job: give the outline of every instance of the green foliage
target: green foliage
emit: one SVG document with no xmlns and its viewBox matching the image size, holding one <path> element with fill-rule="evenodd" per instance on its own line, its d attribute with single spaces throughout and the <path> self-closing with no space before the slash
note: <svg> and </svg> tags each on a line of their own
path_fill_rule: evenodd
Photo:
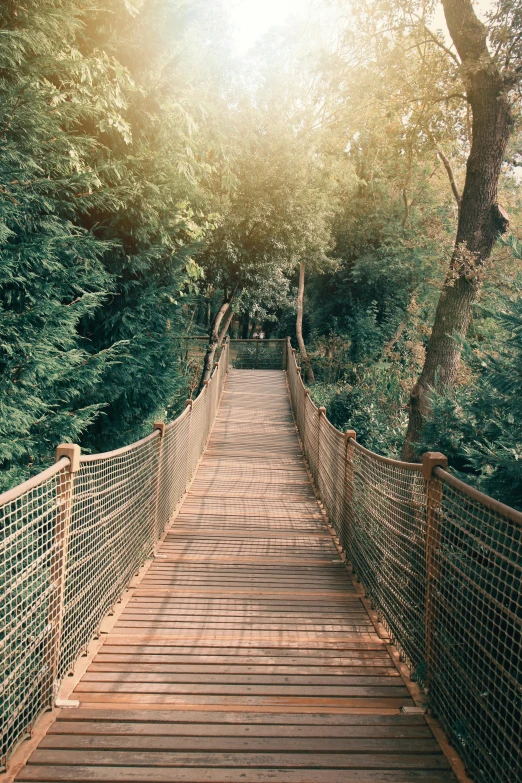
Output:
<svg viewBox="0 0 522 783">
<path fill-rule="evenodd" d="M 327 406 L 327 414 L 330 421 L 340 430 L 354 429 L 361 444 L 374 451 L 392 456 L 398 456 L 403 441 L 404 429 L 407 423 L 407 411 L 404 404 L 404 390 L 397 375 L 392 373 L 392 363 L 380 362 L 365 368 L 355 367 L 351 379 L 335 386 L 321 385 L 313 390 L 314 402 Z"/>
<path fill-rule="evenodd" d="M 474 374 L 473 382 L 457 387 L 453 395 L 433 396 L 433 412 L 426 426 L 422 445 L 442 451 L 448 456 L 450 464 L 462 478 L 487 493 L 502 500 L 506 504 L 522 509 L 522 399 L 520 393 L 522 385 L 522 280 L 520 277 L 510 293 L 490 295 L 490 309 L 483 313 L 497 328 L 487 344 L 471 342 L 468 351 L 468 363 Z"/>
<path fill-rule="evenodd" d="M 199 179 L 211 169 L 203 157 L 212 141 L 202 119 L 206 110 L 185 70 L 196 64 L 188 57 L 176 67 L 177 52 L 197 49 L 198 24 L 208 27 L 208 13 L 203 3 L 151 2 L 136 8 L 117 0 L 102 5 L 82 0 L 30 0 L 22 6 L 6 3 L 0 10 L 0 415 L 2 487 L 10 486 L 51 462 L 57 443 L 77 440 L 87 449 L 101 450 L 128 443 L 147 432 L 153 419 L 172 413 L 187 391 L 180 340 L 172 339 L 183 333 L 201 272 L 193 258 L 210 226 Z"/>
<path fill-rule="evenodd" d="M 98 178 L 87 162 L 93 150 L 93 138 L 76 133 L 81 124 L 101 119 L 108 109 L 83 101 L 79 75 L 93 64 L 78 57 L 72 44 L 78 25 L 78 6 L 72 3 L 28 3 L 16 13 L 10 4 L 0 10 L 2 36 L 0 82 L 0 184 L 1 213 L 0 224 L 0 461 L 6 469 L 1 482 L 5 487 L 25 477 L 28 468 L 36 469 L 46 462 L 59 441 L 77 439 L 99 413 L 102 405 L 89 399 L 89 393 L 100 381 L 106 368 L 115 360 L 121 349 L 113 345 L 105 352 L 95 352 L 87 341 L 79 338 L 78 325 L 83 318 L 90 317 L 101 307 L 112 282 L 100 260 L 110 247 L 87 230 L 74 223 L 71 205 L 77 192 L 98 187 Z M 100 64 L 101 77 L 107 77 L 109 69 L 106 63 Z"/>
</svg>

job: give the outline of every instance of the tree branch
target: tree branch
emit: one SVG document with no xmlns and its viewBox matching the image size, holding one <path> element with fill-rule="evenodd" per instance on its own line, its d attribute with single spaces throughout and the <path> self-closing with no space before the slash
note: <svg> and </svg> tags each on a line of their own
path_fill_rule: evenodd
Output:
<svg viewBox="0 0 522 783">
<path fill-rule="evenodd" d="M 459 211 L 461 206 L 462 197 L 459 191 L 455 178 L 452 166 L 449 160 L 443 151 L 438 145 L 431 132 L 428 131 L 428 135 L 434 146 L 437 154 L 444 166 L 446 170 L 449 180 L 453 195 L 457 204 Z"/>
<path fill-rule="evenodd" d="M 423 26 L 424 30 L 428 35 L 432 41 L 447 54 L 448 54 L 459 67 L 461 63 L 457 55 L 450 48 L 443 44 L 433 32 L 424 24 Z"/>
</svg>

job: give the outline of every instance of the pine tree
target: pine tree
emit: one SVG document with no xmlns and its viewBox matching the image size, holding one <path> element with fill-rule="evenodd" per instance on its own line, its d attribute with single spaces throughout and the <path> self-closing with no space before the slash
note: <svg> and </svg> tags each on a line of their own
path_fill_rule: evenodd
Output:
<svg viewBox="0 0 522 783">
<path fill-rule="evenodd" d="M 97 187 L 97 176 L 87 163 L 93 148 L 93 139 L 76 132 L 82 123 L 94 120 L 97 110 L 75 86 L 87 64 L 76 53 L 73 44 L 79 22 L 77 3 L 41 0 L 20 4 L 9 3 L 0 8 L 2 43 L 0 50 L 0 460 L 3 467 L 2 483 L 5 488 L 48 462 L 56 444 L 64 440 L 76 440 L 100 412 L 100 404 L 81 403 L 86 390 L 96 385 L 105 366 L 114 358 L 114 348 L 100 355 L 77 335 L 79 321 L 100 308 L 111 281 L 99 260 L 108 246 L 75 223 L 72 206 L 76 193 Z"/>
</svg>

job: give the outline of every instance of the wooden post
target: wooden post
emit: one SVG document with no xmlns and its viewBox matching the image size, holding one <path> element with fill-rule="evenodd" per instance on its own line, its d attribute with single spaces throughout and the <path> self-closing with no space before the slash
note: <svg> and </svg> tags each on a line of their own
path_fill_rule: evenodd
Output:
<svg viewBox="0 0 522 783">
<path fill-rule="evenodd" d="M 258 369 L 259 369 L 259 342 L 256 342 L 256 353 L 255 368 Z"/>
<path fill-rule="evenodd" d="M 304 387 L 303 415 L 302 418 L 302 432 L 300 433 L 303 446 L 306 455 L 306 407 L 307 397 L 309 397 L 310 393 L 308 389 Z"/>
<path fill-rule="evenodd" d="M 352 541 L 353 507 L 354 466 L 353 457 L 350 458 L 348 452 L 350 443 L 350 439 L 356 440 L 356 432 L 353 430 L 347 430 L 344 435 L 344 465 L 343 488 L 343 502 L 344 508 L 343 519 L 347 521 L 346 529 L 343 529 L 342 541 L 343 547 L 348 557 L 353 563 L 352 552 Z"/>
<path fill-rule="evenodd" d="M 52 676 L 53 704 L 57 707 L 79 707 L 79 700 L 61 700 L 57 698 L 60 686 L 59 671 L 65 604 L 66 573 L 70 526 L 72 514 L 74 483 L 74 476 L 80 467 L 80 446 L 76 444 L 62 444 L 57 447 L 56 454 L 56 462 L 65 457 L 70 461 L 64 471 L 60 473 L 57 497 L 58 510 L 56 519 L 55 536 L 55 551 L 52 561 L 50 578 L 57 594 L 56 605 L 56 616 L 51 620 L 53 627 L 53 649 Z"/>
<path fill-rule="evenodd" d="M 283 341 L 282 350 L 282 369 L 286 371 L 288 367 L 288 337 L 287 339 Z"/>
<path fill-rule="evenodd" d="M 155 492 L 155 503 L 154 526 L 154 545 L 161 535 L 161 532 L 159 528 L 159 506 L 161 486 L 161 479 L 163 467 L 163 447 L 165 431 L 166 426 L 164 422 L 154 422 L 153 431 L 159 430 L 160 435 L 158 439 L 158 453 L 157 472 Z"/>
<path fill-rule="evenodd" d="M 191 433 L 191 422 L 192 416 L 193 400 L 191 399 L 186 401 L 186 405 L 190 407 L 190 409 L 188 413 L 189 421 L 187 439 L 187 452 L 186 461 L 185 492 L 187 489 L 190 481 L 189 476 L 190 451 Z"/>
<path fill-rule="evenodd" d="M 441 516 L 442 482 L 433 476 L 433 469 L 438 466 L 445 469 L 448 465 L 448 459 L 441 452 L 427 452 L 423 455 L 422 474 L 426 482 L 426 526 L 425 549 L 426 575 L 425 622 L 426 676 L 426 686 L 429 693 L 436 657 L 436 642 L 435 635 L 436 613 L 436 592 L 440 574 L 440 567 L 437 555 L 440 546 L 441 532 Z"/>
<path fill-rule="evenodd" d="M 319 407 L 317 419 L 318 423 L 317 440 L 317 452 L 316 485 L 320 494 L 320 454 L 321 432 L 321 425 L 322 417 L 326 415 L 326 407 Z"/>
</svg>

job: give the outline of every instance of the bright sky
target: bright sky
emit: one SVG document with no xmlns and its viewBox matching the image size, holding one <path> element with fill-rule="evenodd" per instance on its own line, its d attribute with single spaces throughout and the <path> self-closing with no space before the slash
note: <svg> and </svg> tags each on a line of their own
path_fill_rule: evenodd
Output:
<svg viewBox="0 0 522 783">
<path fill-rule="evenodd" d="M 289 17 L 300 18 L 306 17 L 311 0 L 230 0 L 230 10 L 234 31 L 234 42 L 237 55 L 245 54 L 271 27 L 279 26 L 285 23 Z M 439 2 L 433 24 L 434 28 L 445 29 L 444 15 L 441 4 Z M 480 15 L 492 4 L 493 0 L 475 0 L 475 5 Z"/>
<path fill-rule="evenodd" d="M 280 26 L 290 17 L 301 17 L 306 14 L 307 4 L 306 0 L 233 0 L 231 10 L 232 21 L 235 28 L 234 38 L 237 54 L 245 54 L 272 26 Z"/>
</svg>

